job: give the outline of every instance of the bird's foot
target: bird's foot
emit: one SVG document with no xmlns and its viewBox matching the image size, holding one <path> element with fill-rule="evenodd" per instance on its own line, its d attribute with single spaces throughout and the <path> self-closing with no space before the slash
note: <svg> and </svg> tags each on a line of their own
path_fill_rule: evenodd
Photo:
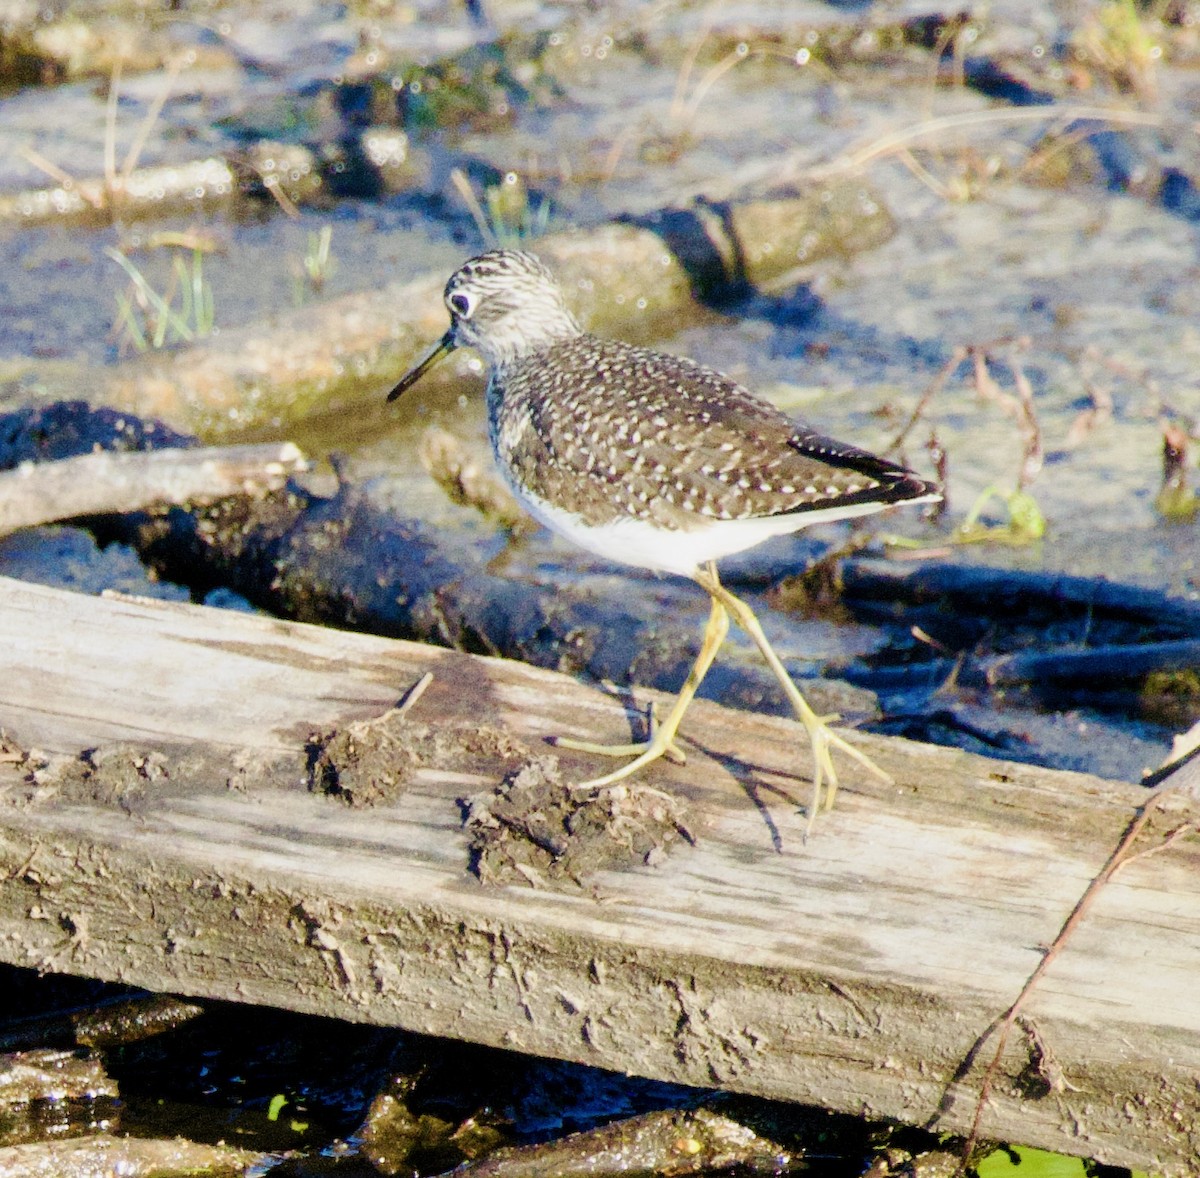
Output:
<svg viewBox="0 0 1200 1178">
<path fill-rule="evenodd" d="M 807 833 L 811 834 L 818 814 L 822 810 L 829 811 L 833 806 L 839 784 L 837 772 L 833 762 L 832 752 L 835 748 L 848 755 L 880 779 L 889 782 L 893 779 L 869 757 L 831 729 L 829 725 L 840 718 L 835 714 L 818 716 L 797 693 L 802 706 L 794 707 L 797 715 L 808 733 L 814 762 L 812 795 L 808 810 Z"/>
<path fill-rule="evenodd" d="M 648 741 L 619 746 L 589 745 L 584 742 L 572 742 L 568 744 L 560 739 L 558 743 L 573 748 L 596 752 L 605 755 L 633 755 L 633 759 L 612 772 L 572 787 L 574 792 L 590 792 L 605 788 L 632 775 L 659 758 L 665 758 L 676 763 L 683 763 L 685 759 L 683 752 L 673 742 L 673 728 L 659 726 L 654 724 Z"/>
<path fill-rule="evenodd" d="M 686 754 L 669 738 L 658 744 L 655 753 L 643 760 L 643 756 L 655 748 L 662 729 L 658 721 L 656 705 L 652 701 L 648 709 L 649 740 L 622 744 L 607 744 L 588 742 L 566 737 L 553 737 L 550 742 L 555 746 L 596 755 L 616 757 L 638 757 L 638 766 L 661 756 L 676 764 L 686 764 Z M 621 778 L 628 773 L 620 773 Z"/>
</svg>

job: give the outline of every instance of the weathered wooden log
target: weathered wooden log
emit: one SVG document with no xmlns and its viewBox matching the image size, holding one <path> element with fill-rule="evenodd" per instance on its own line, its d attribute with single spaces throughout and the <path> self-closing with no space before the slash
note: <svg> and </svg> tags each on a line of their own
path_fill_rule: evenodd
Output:
<svg viewBox="0 0 1200 1178">
<path fill-rule="evenodd" d="M 102 451 L 44 463 L 27 462 L 10 471 L 0 472 L 0 536 L 28 526 L 92 515 L 138 511 L 174 504 L 208 502 L 240 494 L 280 489 L 290 475 L 304 468 L 303 456 L 291 442 L 200 449 L 196 448 L 133 452 Z"/>
<path fill-rule="evenodd" d="M 186 994 L 261 1003 L 462 1038 L 658 1077 L 964 1131 L 972 1122 L 981 1069 L 964 1061 L 1011 1002 L 1145 796 L 1136 787 L 860 734 L 854 739 L 896 779 L 885 786 L 848 764 L 837 805 L 804 844 L 809 753 L 793 722 L 697 702 L 684 727 L 687 766 L 660 765 L 605 800 L 633 844 L 646 811 L 669 808 L 688 833 L 628 864 L 562 876 L 526 867 L 484 887 L 472 875 L 459 798 L 482 795 L 537 756 L 548 733 L 623 740 L 630 724 L 623 703 L 551 672 L 436 648 L 197 607 L 79 596 L 7 581 L 0 588 L 0 725 L 21 745 L 65 754 L 100 749 L 61 772 L 10 752 L 0 778 L 0 959 Z M 1013 1036 L 982 1118 L 983 1133 L 1173 1175 L 1191 1173 L 1200 1148 L 1200 847 L 1194 837 L 1133 861 L 1106 887 L 1026 1007 L 1025 1030 Z M 388 750 L 372 798 L 325 791 L 311 773 L 315 736 L 365 723 L 351 743 Z M 389 722 L 388 709 L 426 671 L 434 682 L 406 716 Z M 561 752 L 565 782 L 595 773 L 595 757 Z M 1160 834 L 1189 820 L 1178 798 L 1151 824 Z"/>
</svg>

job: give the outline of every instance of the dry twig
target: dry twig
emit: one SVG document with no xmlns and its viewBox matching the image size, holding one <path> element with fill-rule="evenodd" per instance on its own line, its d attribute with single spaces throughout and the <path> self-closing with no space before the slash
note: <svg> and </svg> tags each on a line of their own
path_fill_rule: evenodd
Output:
<svg viewBox="0 0 1200 1178">
<path fill-rule="evenodd" d="M 1166 850 L 1181 838 L 1200 829 L 1200 822 L 1188 821 L 1168 832 L 1155 844 L 1135 853 L 1130 849 L 1166 795 L 1183 789 L 1190 784 L 1191 773 L 1182 769 L 1164 780 L 1137 811 L 1105 864 L 1083 893 L 1010 1007 L 979 1036 L 963 1063 L 968 1066 L 977 1056 L 986 1041 L 995 1031 L 998 1035 L 996 1050 L 986 1069 L 978 1094 L 973 1119 L 961 1153 L 959 1172 L 964 1174 L 978 1140 L 982 1117 L 991 1093 L 1011 1031 L 1033 993 L 1052 964 L 1061 954 L 1076 929 L 1088 913 L 1102 889 L 1124 868 L 1134 861 Z"/>
</svg>

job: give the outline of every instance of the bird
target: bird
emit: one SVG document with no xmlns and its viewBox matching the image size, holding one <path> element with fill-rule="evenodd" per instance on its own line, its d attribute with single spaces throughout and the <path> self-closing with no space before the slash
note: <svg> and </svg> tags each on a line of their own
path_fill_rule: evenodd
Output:
<svg viewBox="0 0 1200 1178">
<path fill-rule="evenodd" d="M 909 469 L 800 424 L 731 377 L 683 357 L 584 332 L 551 271 L 532 251 L 492 249 L 463 263 L 449 278 L 443 294 L 451 325 L 432 350 L 391 389 L 386 400 L 395 401 L 452 349 L 473 347 L 489 369 L 486 395 L 489 440 L 498 469 L 517 500 L 535 519 L 565 539 L 609 561 L 691 579 L 708 593 L 711 605 L 700 651 L 671 709 L 642 742 L 610 745 L 556 738 L 557 746 L 630 759 L 613 771 L 578 785 L 579 790 L 601 790 L 632 775 L 659 758 L 684 759 L 675 741 L 682 719 L 735 621 L 751 638 L 782 688 L 811 743 L 813 765 L 809 831 L 820 810 L 832 808 L 839 781 L 832 753 L 838 749 L 886 781 L 891 778 L 842 736 L 811 708 L 782 664 L 750 606 L 720 583 L 717 560 L 815 524 L 864 516 L 898 504 L 928 504 L 942 499 L 939 487 Z"/>
</svg>

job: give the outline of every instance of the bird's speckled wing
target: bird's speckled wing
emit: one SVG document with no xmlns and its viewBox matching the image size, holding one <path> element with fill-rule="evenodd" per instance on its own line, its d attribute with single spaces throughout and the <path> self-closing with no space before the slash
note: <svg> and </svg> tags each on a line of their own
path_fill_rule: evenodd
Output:
<svg viewBox="0 0 1200 1178">
<path fill-rule="evenodd" d="M 794 514 L 864 503 L 894 503 L 925 496 L 936 488 L 896 465 L 802 427 L 728 377 L 685 359 L 584 334 L 527 356 L 497 372 L 488 392 L 495 408 L 493 446 L 526 492 L 552 503 L 569 502 L 588 523 L 599 525 L 630 515 L 670 529 L 688 530 L 718 521 Z"/>
</svg>

